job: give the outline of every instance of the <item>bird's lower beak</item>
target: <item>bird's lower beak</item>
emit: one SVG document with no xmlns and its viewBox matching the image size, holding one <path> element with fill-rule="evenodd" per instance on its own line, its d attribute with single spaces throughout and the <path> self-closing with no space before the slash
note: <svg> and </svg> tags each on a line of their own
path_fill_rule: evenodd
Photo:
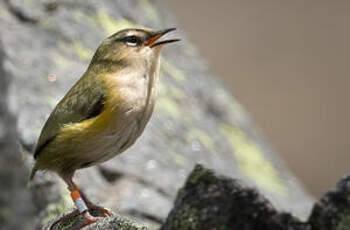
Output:
<svg viewBox="0 0 350 230">
<path fill-rule="evenodd" d="M 178 41 L 180 41 L 180 39 L 173 39 L 165 40 L 157 42 L 156 41 L 163 36 L 168 33 L 172 31 L 176 30 L 176 28 L 171 28 L 167 29 L 158 31 L 151 36 L 145 43 L 145 45 L 150 47 L 152 48 L 161 45 Z"/>
</svg>

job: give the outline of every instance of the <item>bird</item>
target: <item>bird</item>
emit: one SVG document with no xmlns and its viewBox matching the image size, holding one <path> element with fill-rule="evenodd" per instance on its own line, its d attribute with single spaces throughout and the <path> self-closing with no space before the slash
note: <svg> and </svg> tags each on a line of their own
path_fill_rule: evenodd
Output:
<svg viewBox="0 0 350 230">
<path fill-rule="evenodd" d="M 35 162 L 28 181 L 32 181 L 37 171 L 48 171 L 55 172 L 67 185 L 76 208 L 73 212 L 63 217 L 67 219 L 80 214 L 84 217 L 82 227 L 98 221 L 102 217 L 96 217 L 91 214 L 91 210 L 97 209 L 105 216 L 112 215 L 110 211 L 92 203 L 75 183 L 73 179 L 76 170 L 93 166 L 106 161 L 123 152 L 131 146 L 143 132 L 153 112 L 156 100 L 157 86 L 160 64 L 160 56 L 162 48 L 167 44 L 179 41 L 181 39 L 172 39 L 162 40 L 161 37 L 177 28 L 172 28 L 161 30 L 155 30 L 147 28 L 130 28 L 119 31 L 103 40 L 95 52 L 85 72 L 60 101 L 51 113 L 43 127 L 34 151 Z"/>
</svg>

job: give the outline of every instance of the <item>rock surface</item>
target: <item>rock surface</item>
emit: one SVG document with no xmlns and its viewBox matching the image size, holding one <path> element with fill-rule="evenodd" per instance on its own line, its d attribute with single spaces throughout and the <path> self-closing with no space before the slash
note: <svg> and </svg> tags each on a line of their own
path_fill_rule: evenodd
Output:
<svg viewBox="0 0 350 230">
<path fill-rule="evenodd" d="M 312 213 L 310 217 L 310 222 L 312 226 L 312 229 L 323 230 L 345 230 L 350 229 L 350 201 L 349 197 L 350 193 L 350 175 L 347 175 L 339 181 L 335 189 L 332 190 L 325 194 L 320 201 L 315 204 Z"/>
<path fill-rule="evenodd" d="M 230 230 L 236 229 L 245 230 L 253 230 L 257 229 L 262 230 L 310 230 L 309 225 L 300 221 L 299 219 L 287 213 L 277 211 L 269 201 L 265 198 L 255 189 L 247 187 L 237 180 L 222 176 L 217 176 L 213 171 L 206 169 L 198 164 L 194 170 L 188 178 L 186 184 L 179 192 L 173 209 L 169 215 L 161 230 L 211 230 L 215 229 Z"/>
<path fill-rule="evenodd" d="M 147 230 L 147 228 L 138 224 L 135 223 L 127 219 L 119 217 L 120 216 L 114 216 L 109 218 L 105 218 L 94 224 L 85 227 L 84 230 L 93 230 L 97 229 L 104 230 Z M 81 220 L 82 220 L 80 216 L 78 216 L 70 221 L 69 223 L 63 224 L 59 223 L 55 224 L 54 222 L 49 223 L 48 225 L 42 228 L 42 230 L 74 230 L 79 229 L 78 225 L 81 224 Z"/>
<path fill-rule="evenodd" d="M 269 201 L 254 188 L 249 187 L 245 185 L 241 181 L 224 176 L 219 176 L 211 170 L 207 169 L 200 165 L 197 165 L 188 178 L 183 188 L 179 190 L 174 206 L 160 230 L 213 230 L 217 229 L 224 230 L 333 230 L 346 230 L 350 229 L 350 206 L 349 202 L 350 186 L 350 176 L 345 177 L 340 181 L 335 189 L 329 192 L 317 203 L 314 206 L 312 214 L 308 220 L 304 221 L 292 214 L 277 210 Z M 117 216 L 114 216 L 110 218 L 106 218 L 101 221 L 86 228 L 90 230 L 95 229 L 107 230 L 112 229 L 145 229 L 147 228 L 136 225 Z M 59 225 L 52 229 L 71 230 L 70 224 L 65 226 Z M 80 218 L 76 218 L 71 222 L 76 223 L 80 221 Z M 50 225 L 44 230 L 49 229 Z"/>
<path fill-rule="evenodd" d="M 217 176 L 213 171 L 197 165 L 193 172 L 189 176 L 185 185 L 178 193 L 173 210 L 170 213 L 162 227 L 161 230 L 210 230 L 214 229 L 265 230 L 350 230 L 350 175 L 346 176 L 337 184 L 336 188 L 330 191 L 321 198 L 314 206 L 311 216 L 305 221 L 288 213 L 279 211 L 263 196 L 255 189 L 247 187 L 237 180 L 223 176 Z"/>
<path fill-rule="evenodd" d="M 303 189 L 294 177 L 283 165 L 262 137 L 257 131 L 242 107 L 208 71 L 206 64 L 180 29 L 177 36 L 182 38 L 182 43 L 167 47 L 163 53 L 159 97 L 154 114 L 145 132 L 135 145 L 120 156 L 100 166 L 79 171 L 75 180 L 93 201 L 98 201 L 123 216 L 129 217 L 150 227 L 160 226 L 170 210 L 178 189 L 182 186 L 186 177 L 196 163 L 200 163 L 224 175 L 240 179 L 250 186 L 254 186 L 269 199 L 278 211 L 288 211 L 301 218 L 307 219 L 313 200 Z M 32 164 L 32 151 L 46 118 L 62 96 L 83 73 L 95 49 L 104 38 L 123 28 L 140 25 L 157 29 L 172 27 L 177 24 L 168 13 L 147 0 L 106 0 L 102 1 L 90 0 L 39 0 L 35 1 L 15 0 L 2 0 L 0 4 L 0 43 L 1 103 L 0 126 L 5 126 L 0 131 L 1 165 L 1 181 L 5 186 L 0 192 L 0 221 L 9 223 L 8 229 L 39 229 L 72 207 L 66 187 L 57 176 L 49 173 L 37 176 L 30 190 L 26 190 L 26 179 Z M 22 223 L 16 221 L 15 215 L 21 216 Z"/>
<path fill-rule="evenodd" d="M 0 194 L 0 229 L 26 229 L 24 227 L 33 228 L 33 224 L 31 220 L 36 212 L 34 205 L 31 201 L 31 193 L 27 190 L 26 185 L 27 172 L 23 166 L 22 156 L 18 147 L 16 128 L 16 112 L 14 109 L 13 101 L 10 97 L 11 74 L 7 71 L 8 61 L 3 51 L 1 41 L 0 43 L 0 124 L 0 181 L 1 185 Z M 23 220 L 19 221 L 17 217 L 23 217 Z"/>
</svg>

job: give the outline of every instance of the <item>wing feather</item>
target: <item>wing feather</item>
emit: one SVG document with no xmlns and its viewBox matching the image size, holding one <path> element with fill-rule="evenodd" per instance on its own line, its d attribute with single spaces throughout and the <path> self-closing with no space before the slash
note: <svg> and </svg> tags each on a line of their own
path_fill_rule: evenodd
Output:
<svg viewBox="0 0 350 230">
<path fill-rule="evenodd" d="M 60 130 L 63 126 L 68 124 L 80 122 L 84 120 L 90 119 L 99 115 L 103 111 L 105 98 L 103 92 L 102 88 L 102 84 L 96 84 L 95 78 L 89 79 L 88 76 L 83 76 L 70 90 L 62 100 L 58 104 L 55 109 L 51 113 L 42 130 L 34 154 L 35 160 L 38 156 L 47 145 L 54 140 L 57 135 L 59 134 Z"/>
</svg>

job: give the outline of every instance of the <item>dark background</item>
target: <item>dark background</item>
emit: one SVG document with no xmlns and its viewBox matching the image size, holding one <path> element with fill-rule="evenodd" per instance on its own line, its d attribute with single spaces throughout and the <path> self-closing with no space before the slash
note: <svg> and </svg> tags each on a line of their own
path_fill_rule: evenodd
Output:
<svg viewBox="0 0 350 230">
<path fill-rule="evenodd" d="M 333 186 L 342 175 L 350 170 L 348 150 L 350 146 L 348 135 L 350 131 L 349 79 L 350 65 L 350 34 L 349 30 L 350 14 L 350 1 L 344 0 L 298 0 L 288 1 L 266 0 L 222 0 L 218 1 L 206 0 L 197 1 L 177 0 L 157 0 L 177 17 L 180 28 L 184 30 L 198 47 L 200 52 L 208 61 L 212 72 L 230 86 L 233 93 L 248 111 L 262 131 L 291 169 L 314 195 L 319 196 Z"/>
</svg>

